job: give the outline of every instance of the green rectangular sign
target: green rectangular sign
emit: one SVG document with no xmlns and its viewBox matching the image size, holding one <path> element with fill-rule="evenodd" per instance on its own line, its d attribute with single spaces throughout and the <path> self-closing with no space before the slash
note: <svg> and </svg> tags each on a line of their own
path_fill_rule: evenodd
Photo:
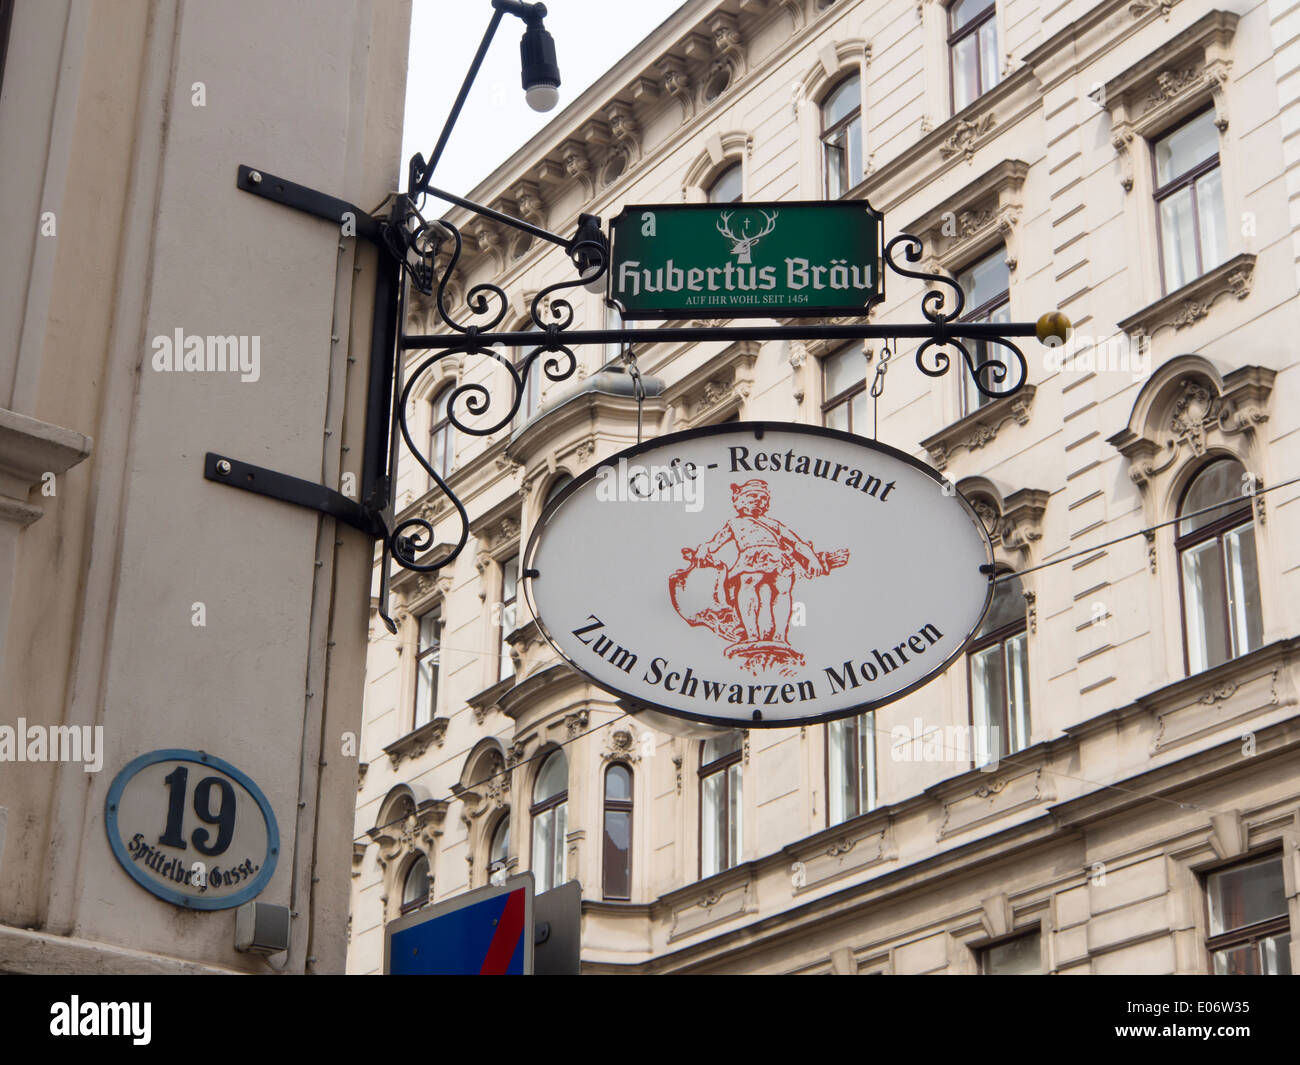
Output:
<svg viewBox="0 0 1300 1065">
<path fill-rule="evenodd" d="M 882 217 L 864 201 L 786 202 L 626 206 L 610 223 L 612 255 L 608 294 L 627 320 L 649 319 L 865 315 L 870 306 L 884 297 L 881 269 Z"/>
</svg>

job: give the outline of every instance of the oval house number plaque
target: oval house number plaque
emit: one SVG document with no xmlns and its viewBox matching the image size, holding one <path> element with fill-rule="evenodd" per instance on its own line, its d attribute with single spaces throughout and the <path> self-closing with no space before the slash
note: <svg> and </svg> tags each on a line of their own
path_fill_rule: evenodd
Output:
<svg viewBox="0 0 1300 1065">
<path fill-rule="evenodd" d="M 787 726 L 837 718 L 883 705 L 927 683 L 959 655 L 981 622 L 991 596 L 991 547 L 982 523 L 967 501 L 939 473 L 897 450 L 839 431 L 789 424 L 735 423 L 665 436 L 607 459 L 570 484 L 545 511 L 526 549 L 524 591 L 544 633 L 567 662 L 596 683 L 638 705 L 697 720 L 732 726 Z"/>
</svg>

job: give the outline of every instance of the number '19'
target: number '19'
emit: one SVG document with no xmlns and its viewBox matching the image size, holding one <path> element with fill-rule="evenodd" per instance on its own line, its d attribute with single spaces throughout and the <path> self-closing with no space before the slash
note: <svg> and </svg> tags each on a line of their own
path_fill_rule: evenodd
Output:
<svg viewBox="0 0 1300 1065">
<path fill-rule="evenodd" d="M 211 776 L 201 780 L 194 790 L 193 803 L 194 813 L 205 823 L 217 826 L 216 841 L 209 846 L 210 832 L 205 828 L 195 828 L 190 840 L 201 854 L 212 856 L 224 853 L 232 840 L 235 824 L 235 793 L 229 782 L 219 777 Z M 183 833 L 183 819 L 188 780 L 188 768 L 178 765 L 164 780 L 169 792 L 167 819 L 164 831 L 159 838 L 159 844 L 184 850 L 187 846 Z M 212 811 L 212 792 L 214 787 L 220 789 L 220 802 L 217 811 Z"/>
</svg>

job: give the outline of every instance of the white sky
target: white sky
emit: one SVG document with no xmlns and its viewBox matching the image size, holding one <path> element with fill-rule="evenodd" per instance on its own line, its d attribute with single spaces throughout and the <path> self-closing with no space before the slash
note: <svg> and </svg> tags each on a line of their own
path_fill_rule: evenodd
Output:
<svg viewBox="0 0 1300 1065">
<path fill-rule="evenodd" d="M 506 14 L 493 41 L 432 180 L 433 185 L 464 196 L 677 9 L 684 0 L 545 0 L 548 13 L 544 23 L 555 42 L 561 77 L 560 100 L 554 111 L 540 115 L 527 106 L 521 83 L 519 44 L 526 24 L 519 18 Z M 429 158 L 493 12 L 488 0 L 414 0 L 400 179 L 405 188 L 407 160 L 417 151 Z"/>
</svg>

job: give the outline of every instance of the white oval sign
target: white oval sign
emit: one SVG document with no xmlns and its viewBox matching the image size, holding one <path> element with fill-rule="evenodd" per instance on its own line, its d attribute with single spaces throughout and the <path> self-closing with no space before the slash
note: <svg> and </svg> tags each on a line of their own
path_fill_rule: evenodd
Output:
<svg viewBox="0 0 1300 1065">
<path fill-rule="evenodd" d="M 525 595 L 544 633 L 563 658 L 602 687 L 640 705 L 697 720 L 736 726 L 794 725 L 844 716 L 888 703 L 930 680 L 960 654 L 981 621 L 991 596 L 991 547 L 983 525 L 966 500 L 935 471 L 896 449 L 838 431 L 794 424 L 734 423 L 665 436 L 612 456 L 570 484 L 547 509 L 530 539 L 524 563 Z"/>
<path fill-rule="evenodd" d="M 202 910 L 233 908 L 256 896 L 268 884 L 278 860 L 279 830 L 270 804 L 255 783 L 232 765 L 205 752 L 182 749 L 163 749 L 143 754 L 124 767 L 113 781 L 106 800 L 106 827 L 111 849 L 128 874 L 149 892 L 178 906 Z"/>
</svg>

